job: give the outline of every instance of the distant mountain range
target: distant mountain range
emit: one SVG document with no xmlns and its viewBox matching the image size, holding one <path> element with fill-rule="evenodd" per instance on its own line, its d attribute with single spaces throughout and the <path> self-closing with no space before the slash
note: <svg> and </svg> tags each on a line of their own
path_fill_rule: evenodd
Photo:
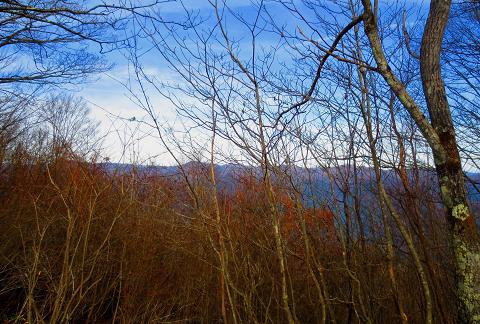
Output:
<svg viewBox="0 0 480 324">
<path fill-rule="evenodd" d="M 194 162 L 189 162 L 180 166 L 168 166 L 140 165 L 106 162 L 100 164 L 107 172 L 114 173 L 129 173 L 133 171 L 148 175 L 159 175 L 169 177 L 178 177 L 182 175 L 182 171 L 192 175 L 204 175 L 209 176 L 210 172 L 210 166 L 208 163 Z M 306 189 L 312 194 L 323 194 L 330 191 L 330 185 L 327 172 L 333 175 L 339 175 L 343 170 L 336 168 L 332 168 L 327 170 L 319 168 L 308 169 L 300 167 L 296 167 L 288 172 L 296 185 L 300 185 L 300 182 L 309 184 Z M 215 164 L 215 170 L 218 186 L 224 190 L 234 190 L 236 183 L 241 175 L 249 174 L 260 176 L 261 172 L 260 167 L 252 167 L 239 164 Z M 467 188 L 470 201 L 480 202 L 480 173 L 467 172 Z M 375 176 L 373 168 L 367 167 L 358 167 L 358 180 L 360 185 L 365 188 L 375 190 Z M 436 184 L 436 175 L 434 170 L 428 169 L 423 169 L 420 173 L 422 183 Z M 394 185 L 399 181 L 393 170 L 385 170 L 381 173 L 386 185 Z M 341 184 L 337 181 L 335 187 L 336 194 L 340 194 Z M 432 190 L 437 186 L 435 185 Z"/>
</svg>

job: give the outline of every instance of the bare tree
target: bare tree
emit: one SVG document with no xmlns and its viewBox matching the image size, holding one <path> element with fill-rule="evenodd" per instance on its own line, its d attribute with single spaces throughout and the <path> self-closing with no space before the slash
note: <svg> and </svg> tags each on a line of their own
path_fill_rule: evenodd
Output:
<svg viewBox="0 0 480 324">
<path fill-rule="evenodd" d="M 342 273 L 346 278 L 348 293 L 342 292 L 341 304 L 347 308 L 347 319 L 370 321 L 375 308 L 372 296 L 363 286 L 355 259 L 358 255 L 354 242 L 359 236 L 363 255 L 368 254 L 365 242 L 368 236 L 362 212 L 370 207 L 362 205 L 360 185 L 361 165 L 374 165 L 370 175 L 376 184 L 377 208 L 371 222 L 381 222 L 384 230 L 373 233 L 387 242 L 386 263 L 398 316 L 405 322 L 409 317 L 401 297 L 394 264 L 396 249 L 410 256 L 419 280 L 418 288 L 423 294 L 421 313 L 427 323 L 436 320 L 435 306 L 442 310 L 435 281 L 430 248 L 425 233 L 424 214 L 416 209 L 417 201 L 411 202 L 412 215 L 403 215 L 384 182 L 385 168 L 400 172 L 397 177 L 409 188 L 410 171 L 418 184 L 419 168 L 429 169 L 432 156 L 439 183 L 437 188 L 448 214 L 452 236 L 448 243 L 455 248 L 460 321 L 474 322 L 478 306 L 478 245 L 477 230 L 467 201 L 459 145 L 455 136 L 456 129 L 447 98 L 456 95 L 453 90 L 447 93 L 440 71 L 440 61 L 443 30 L 447 24 L 449 5 L 432 2 L 425 28 L 421 28 L 422 14 L 416 16 L 415 24 L 421 31 L 420 56 L 401 12 L 407 7 L 385 8 L 378 3 L 351 1 L 347 3 L 305 1 L 275 1 L 277 5 L 294 18 L 296 27 L 278 21 L 275 12 L 278 7 L 268 9 L 265 1 L 251 1 L 257 16 L 247 17 L 236 11 L 225 2 L 211 1 L 211 19 L 189 9 L 182 1 L 185 20 L 171 22 L 158 14 L 153 21 L 137 20 L 145 38 L 182 79 L 177 84 L 163 82 L 143 71 L 138 50 L 131 57 L 137 72 L 154 90 L 170 99 L 177 106 L 179 114 L 192 120 L 196 127 L 215 131 L 216 137 L 231 142 L 252 161 L 261 167 L 275 233 L 281 226 L 281 215 L 276 210 L 278 203 L 272 183 L 280 178 L 284 165 L 311 164 L 302 154 L 308 151 L 313 162 L 325 169 L 332 186 L 332 205 L 336 210 L 343 255 Z M 288 244 L 280 232 L 275 242 L 281 277 L 281 292 L 284 312 L 289 322 L 296 321 L 293 285 L 288 282 Z M 325 287 L 317 280 L 317 291 L 323 306 L 322 317 L 325 322 L 329 302 Z M 279 42 L 267 49 L 258 43 L 264 33 L 273 33 Z M 237 22 L 246 32 L 237 38 L 226 22 L 230 19 Z M 317 279 L 319 274 L 312 270 L 318 262 L 312 261 L 308 266 L 311 277 Z M 408 252 L 394 245 L 400 241 L 400 236 Z M 312 244 L 306 238 L 303 246 L 310 251 Z M 211 116 L 211 102 L 217 111 Z M 390 222 L 388 215 L 393 217 L 395 228 Z M 449 317 L 443 313 L 438 317 L 444 319 Z M 416 71 L 421 71 L 421 78 L 416 77 Z M 365 261 L 362 268 L 369 269 Z"/>
<path fill-rule="evenodd" d="M 39 131 L 43 133 L 47 136 L 47 147 L 51 147 L 53 151 L 60 155 L 63 151 L 67 151 L 84 156 L 94 152 L 97 147 L 99 142 L 98 134 L 98 127 L 99 123 L 92 120 L 89 115 L 90 110 L 87 104 L 82 98 L 63 93 L 51 96 L 37 107 L 34 113 Z"/>
<path fill-rule="evenodd" d="M 374 8 L 369 0 L 362 1 L 364 10 L 363 15 L 365 31 L 369 41 L 379 72 L 414 120 L 429 144 L 433 154 L 442 199 L 447 211 L 447 216 L 451 225 L 453 245 L 457 262 L 456 274 L 457 278 L 458 318 L 460 323 L 472 323 L 479 320 L 480 312 L 480 295 L 478 291 L 480 284 L 480 247 L 476 225 L 468 205 L 461 160 L 455 134 L 455 130 L 445 88 L 444 82 L 441 74 L 441 59 L 442 42 L 445 28 L 448 22 L 451 2 L 432 1 L 427 21 L 423 32 L 420 56 L 420 68 L 423 90 L 429 114 L 429 120 L 424 114 L 418 104 L 409 93 L 404 85 L 393 71 L 384 54 L 378 32 L 378 8 Z"/>
<path fill-rule="evenodd" d="M 127 1 L 75 1 L 53 0 L 46 1 L 28 0 L 10 0 L 0 2 L 0 82 L 2 91 L 11 89 L 12 85 L 25 84 L 33 84 L 40 85 L 78 82 L 84 80 L 88 75 L 106 70 L 110 66 L 101 55 L 120 46 L 125 40 L 125 29 L 132 14 L 139 14 L 158 3 L 166 2 L 170 0 L 155 0 L 140 5 Z"/>
<path fill-rule="evenodd" d="M 458 57 L 457 62 L 450 60 L 451 65 L 464 65 L 455 70 L 456 74 L 449 73 L 451 78 L 463 73 L 463 79 L 470 87 L 470 93 L 459 93 L 459 91 L 447 93 L 441 71 L 441 60 L 443 35 L 449 19 L 450 3 L 432 1 L 425 26 L 421 31 L 420 56 L 412 50 L 408 33 L 403 20 L 403 34 L 400 43 L 394 33 L 398 29 L 392 26 L 402 26 L 401 13 L 406 7 L 386 8 L 379 2 L 362 1 L 360 5 L 352 2 L 351 7 L 356 8 L 350 15 L 346 14 L 347 5 L 337 5 L 327 2 L 319 4 L 306 0 L 299 5 L 291 1 L 278 1 L 296 16 L 301 23 L 322 41 L 315 41 L 299 28 L 301 37 L 315 46 L 320 51 L 324 53 L 320 58 L 311 86 L 300 92 L 301 98 L 294 107 L 307 104 L 317 92 L 316 88 L 324 87 L 320 74 L 327 74 L 324 63 L 329 56 L 341 62 L 357 65 L 363 70 L 369 70 L 380 74 L 392 92 L 401 103 L 429 145 L 432 153 L 439 183 L 439 189 L 451 228 L 451 237 L 450 244 L 454 247 L 457 264 L 456 270 L 459 322 L 474 322 L 478 320 L 480 305 L 478 290 L 479 284 L 479 247 L 478 234 L 473 216 L 468 205 L 459 147 L 456 139 L 454 122 L 447 97 L 467 102 L 472 99 L 478 74 L 470 67 L 476 64 L 477 60 L 471 61 L 461 54 L 462 50 L 454 45 L 449 50 L 450 58 Z M 349 31 L 356 29 L 363 21 L 365 40 L 361 39 L 358 43 L 363 57 L 349 54 L 349 50 L 352 46 Z M 476 25 L 464 36 L 458 36 L 465 41 L 460 43 L 471 53 L 474 47 Z M 418 60 L 420 64 L 411 63 L 402 56 L 405 47 L 409 55 Z M 412 72 L 419 68 L 421 77 L 420 81 L 411 77 Z M 321 27 L 335 40 L 329 42 L 322 34 Z M 475 116 L 475 106 L 470 105 L 469 114 Z M 475 8 L 469 8 L 468 15 L 475 16 Z M 298 35 L 288 34 L 292 40 L 299 39 Z M 456 25 L 467 26 L 457 19 Z M 285 33 L 281 27 L 277 27 L 278 33 Z M 466 156 L 471 160 L 473 150 Z M 427 321 L 432 321 L 431 316 L 427 316 Z M 449 89 L 455 89 L 455 85 L 451 85 Z M 421 19 L 421 15 L 417 15 L 416 19 Z M 308 11 L 308 15 L 301 11 Z"/>
</svg>

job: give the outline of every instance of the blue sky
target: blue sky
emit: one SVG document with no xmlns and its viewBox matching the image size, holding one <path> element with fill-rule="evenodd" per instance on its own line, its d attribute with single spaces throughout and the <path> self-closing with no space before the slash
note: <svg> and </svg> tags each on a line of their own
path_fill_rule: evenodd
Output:
<svg viewBox="0 0 480 324">
<path fill-rule="evenodd" d="M 128 122 L 133 116 L 137 120 L 148 120 L 141 108 L 132 101 L 132 96 L 124 85 L 128 81 L 131 70 L 127 59 L 119 53 L 109 53 L 106 58 L 115 65 L 112 70 L 99 76 L 92 82 L 83 86 L 79 94 L 85 98 L 91 105 L 91 117 L 101 122 L 101 133 L 106 133 L 105 140 L 105 146 L 106 150 L 104 154 L 114 161 L 119 161 L 131 159 L 133 154 L 137 160 L 143 163 L 154 157 L 153 161 L 163 164 L 173 162 L 159 142 L 155 133 L 148 137 L 150 131 L 135 122 Z M 178 78 L 162 58 L 155 51 L 142 57 L 142 64 L 149 73 L 164 81 L 168 80 L 175 82 Z M 177 116 L 173 105 L 160 95 L 151 92 L 150 98 L 164 124 L 182 128 L 182 123 Z M 251 19 L 257 11 L 250 0 L 234 0 L 228 2 L 229 7 L 242 15 L 246 19 Z M 171 2 L 161 6 L 160 11 L 167 20 L 181 20 L 184 16 L 184 10 L 179 4 Z M 207 16 L 213 13 L 211 5 L 205 0 L 188 0 L 183 3 L 190 10 L 197 11 L 203 15 Z M 233 20 L 227 22 L 229 32 L 236 37 L 245 37 L 245 31 L 239 23 Z M 268 48 L 269 35 L 265 33 L 261 41 Z M 125 155 L 123 149 L 125 143 L 134 144 Z M 146 49 L 149 45 L 144 44 Z"/>
<path fill-rule="evenodd" d="M 132 158 L 138 162 L 143 163 L 153 162 L 160 164 L 170 164 L 174 162 L 166 152 L 156 133 L 138 121 L 150 122 L 149 118 L 145 113 L 136 103 L 132 102 L 132 94 L 122 85 L 128 83 L 132 72 L 132 68 L 125 57 L 119 53 L 111 53 L 106 57 L 109 61 L 115 63 L 113 69 L 107 73 L 100 75 L 97 80 L 86 85 L 81 89 L 80 93 L 91 105 L 93 118 L 101 122 L 101 133 L 105 133 L 105 150 L 104 155 L 115 161 L 127 162 Z M 147 87 L 149 98 L 163 127 L 181 131 L 185 126 L 189 127 L 189 122 L 177 116 L 174 106 L 151 87 Z M 178 82 L 180 78 L 176 75 L 157 51 L 152 51 L 142 57 L 141 63 L 148 74 L 162 81 Z M 274 20 L 280 26 L 284 26 L 291 32 L 295 32 L 298 27 L 314 38 L 322 37 L 322 35 L 312 33 L 307 26 L 301 24 L 297 21 L 280 6 L 269 1 L 265 1 Z M 250 36 L 247 30 L 238 20 L 227 17 L 228 34 L 240 41 L 239 55 L 247 62 L 251 54 Z M 230 8 L 243 18 L 251 22 L 256 16 L 257 1 L 245 0 L 232 0 L 227 2 Z M 210 23 L 213 24 L 213 10 L 207 0 L 187 0 L 183 3 L 188 9 L 206 17 L 211 16 Z M 159 9 L 162 16 L 167 20 L 181 21 L 185 14 L 181 6 L 173 2 L 162 5 Z M 258 46 L 268 52 L 279 42 L 279 35 L 265 31 L 259 36 Z M 288 56 L 285 45 L 275 49 L 277 61 L 288 61 Z M 195 133 L 195 138 L 200 145 L 204 141 L 208 140 L 208 136 L 203 136 L 199 133 Z M 324 16 L 328 19 L 338 19 L 342 23 L 341 17 L 331 14 Z M 145 42 L 140 44 L 144 49 L 148 49 L 150 45 Z M 123 149 L 127 143 L 130 149 L 125 153 Z M 133 82 L 132 87 L 138 90 L 138 86 Z M 295 0 L 291 3 L 298 5 L 300 1 Z M 327 36 L 325 42 L 332 42 Z M 228 146 L 228 142 L 218 144 Z M 189 37 L 187 31 L 184 37 Z"/>
</svg>

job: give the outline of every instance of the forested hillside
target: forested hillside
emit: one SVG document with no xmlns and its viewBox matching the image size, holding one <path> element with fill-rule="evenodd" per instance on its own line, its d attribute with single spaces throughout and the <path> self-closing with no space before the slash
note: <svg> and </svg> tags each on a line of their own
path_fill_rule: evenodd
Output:
<svg viewBox="0 0 480 324">
<path fill-rule="evenodd" d="M 480 323 L 480 72 L 480 7 L 477 1 L 432 0 L 428 3 L 404 1 L 221 0 L 81 1 L 47 0 L 0 1 L 0 323 Z M 130 105 L 120 105 L 119 93 Z M 101 93 L 96 103 L 90 93 Z M 109 117 L 100 122 L 100 111 Z"/>
</svg>

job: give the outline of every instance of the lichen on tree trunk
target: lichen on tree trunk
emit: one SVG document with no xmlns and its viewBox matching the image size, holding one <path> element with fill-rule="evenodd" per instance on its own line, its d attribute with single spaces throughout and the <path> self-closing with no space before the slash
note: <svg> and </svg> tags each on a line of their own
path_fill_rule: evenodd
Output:
<svg viewBox="0 0 480 324">
<path fill-rule="evenodd" d="M 473 247 L 471 243 L 464 240 L 462 235 L 454 229 L 454 245 L 457 264 L 456 278 L 457 282 L 457 291 L 459 302 L 458 309 L 459 315 L 458 313 L 459 322 L 464 323 L 480 323 L 480 251 L 477 244 Z"/>
</svg>

